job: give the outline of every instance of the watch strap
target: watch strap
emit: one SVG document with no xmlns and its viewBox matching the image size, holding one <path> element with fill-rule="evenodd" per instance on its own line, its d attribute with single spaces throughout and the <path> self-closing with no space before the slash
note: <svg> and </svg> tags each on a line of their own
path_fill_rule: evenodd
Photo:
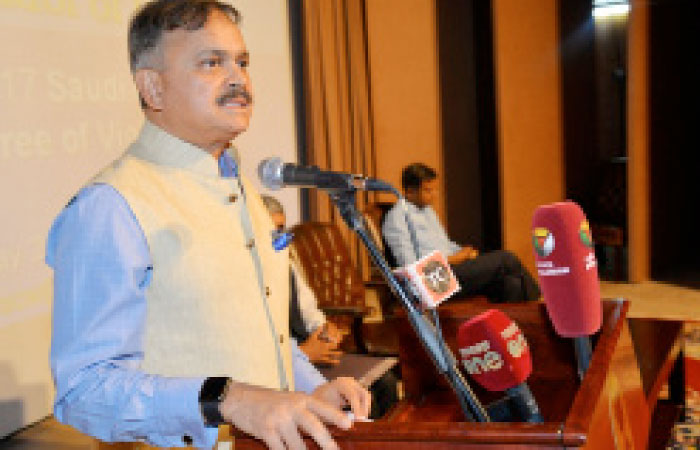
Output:
<svg viewBox="0 0 700 450">
<path fill-rule="evenodd" d="M 231 379 L 227 377 L 207 377 L 203 383 L 199 395 L 199 403 L 204 422 L 207 427 L 216 427 L 225 422 L 221 413 L 219 407 L 226 395 Z"/>
</svg>

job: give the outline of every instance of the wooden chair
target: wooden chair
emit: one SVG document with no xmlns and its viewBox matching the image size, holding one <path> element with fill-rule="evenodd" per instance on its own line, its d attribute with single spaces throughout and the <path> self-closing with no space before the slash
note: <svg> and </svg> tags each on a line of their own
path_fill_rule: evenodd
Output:
<svg viewBox="0 0 700 450">
<path fill-rule="evenodd" d="M 590 224 L 594 242 L 598 246 L 612 249 L 612 276 L 614 280 L 622 281 L 626 279 L 624 256 L 624 250 L 626 246 L 626 213 L 627 209 L 626 194 L 626 171 L 627 167 L 626 158 L 615 158 L 602 164 L 600 169 L 594 209 L 591 211 Z"/>
<path fill-rule="evenodd" d="M 398 266 L 397 262 L 384 238 L 381 230 L 381 226 L 386 215 L 393 206 L 395 202 L 375 202 L 367 205 L 363 212 L 366 227 L 390 267 L 394 268 Z M 365 283 L 366 286 L 371 286 L 376 297 L 384 320 L 393 320 L 395 313 L 395 309 L 398 305 L 396 300 L 383 278 L 378 269 L 372 262 L 367 254 L 369 273 L 368 279 Z"/>
<path fill-rule="evenodd" d="M 384 238 L 381 230 L 382 224 L 386 215 L 393 206 L 395 202 L 377 202 L 368 204 L 363 212 L 367 228 L 382 252 L 389 265 L 393 268 L 398 266 L 397 262 Z M 370 264 L 370 280 L 381 280 L 381 276 L 375 267 Z"/>
<path fill-rule="evenodd" d="M 392 324 L 385 320 L 379 321 L 365 321 L 366 317 L 374 315 L 374 311 L 366 304 L 367 290 L 375 289 L 373 285 L 365 286 L 356 267 L 352 263 L 348 247 L 336 225 L 329 223 L 310 222 L 296 225 L 292 230 L 295 235 L 292 246 L 293 257 L 297 258 L 304 271 L 307 281 L 317 297 L 319 307 L 327 314 L 328 318 L 341 327 L 350 330 L 353 337 L 349 351 L 358 351 L 383 355 L 396 355 L 398 351 L 398 339 Z"/>
</svg>

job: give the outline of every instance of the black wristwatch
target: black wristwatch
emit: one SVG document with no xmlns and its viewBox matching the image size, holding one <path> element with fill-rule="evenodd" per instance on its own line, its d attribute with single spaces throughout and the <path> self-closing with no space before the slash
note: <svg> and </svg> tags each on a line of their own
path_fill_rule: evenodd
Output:
<svg viewBox="0 0 700 450">
<path fill-rule="evenodd" d="M 231 382 L 231 378 L 225 377 L 209 377 L 203 383 L 199 395 L 199 402 L 201 411 L 206 427 L 215 427 L 224 423 L 224 419 L 219 409 L 221 403 L 225 397 Z"/>
</svg>

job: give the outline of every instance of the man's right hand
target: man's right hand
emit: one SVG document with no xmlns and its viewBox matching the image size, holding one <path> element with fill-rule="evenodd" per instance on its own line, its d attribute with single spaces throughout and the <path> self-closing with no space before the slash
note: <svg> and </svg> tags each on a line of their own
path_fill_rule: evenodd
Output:
<svg viewBox="0 0 700 450">
<path fill-rule="evenodd" d="M 346 414 L 338 408 L 326 402 L 303 393 L 293 392 L 284 392 L 233 382 L 220 406 L 220 410 L 225 420 L 239 429 L 261 440 L 272 450 L 296 450 L 306 449 L 300 431 L 310 436 L 322 449 L 329 450 L 339 448 L 331 436 L 324 423 L 344 429 L 350 428 L 352 423 Z"/>
<path fill-rule="evenodd" d="M 299 347 L 308 357 L 311 362 L 316 364 L 337 365 L 343 352 L 338 350 L 339 342 L 333 339 L 329 339 L 323 337 L 326 332 L 323 326 L 319 326 L 313 331 L 306 341 L 298 345 Z"/>
</svg>

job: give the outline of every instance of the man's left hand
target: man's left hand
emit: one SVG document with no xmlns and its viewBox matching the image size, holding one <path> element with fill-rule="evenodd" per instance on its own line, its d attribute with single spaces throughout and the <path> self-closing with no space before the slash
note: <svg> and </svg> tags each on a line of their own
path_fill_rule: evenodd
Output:
<svg viewBox="0 0 700 450">
<path fill-rule="evenodd" d="M 333 322 L 327 321 L 323 326 L 321 334 L 321 339 L 325 339 L 329 342 L 340 344 L 341 342 L 348 333 L 348 331 L 339 329 Z"/>
<path fill-rule="evenodd" d="M 464 248 L 463 246 L 464 251 L 467 253 L 468 257 L 467 259 L 472 259 L 476 258 L 479 254 L 479 250 L 473 247 L 469 246 L 465 246 Z"/>
<path fill-rule="evenodd" d="M 448 257 L 448 262 L 451 264 L 459 264 L 467 260 L 476 258 L 479 254 L 478 250 L 470 246 L 464 246 L 456 253 Z"/>
</svg>

